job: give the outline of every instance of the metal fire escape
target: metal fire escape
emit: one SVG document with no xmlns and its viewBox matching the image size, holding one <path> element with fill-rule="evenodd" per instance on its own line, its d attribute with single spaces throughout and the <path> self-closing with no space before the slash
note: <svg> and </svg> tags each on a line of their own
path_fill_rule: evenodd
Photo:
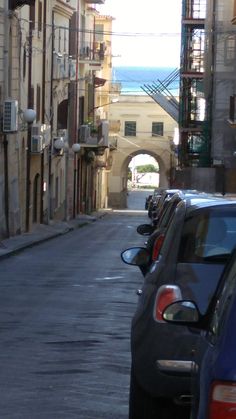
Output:
<svg viewBox="0 0 236 419">
<path fill-rule="evenodd" d="M 175 121 L 179 122 L 179 104 L 175 96 L 171 93 L 170 88 L 179 78 L 179 71 L 180 70 L 176 69 L 162 81 L 158 79 L 157 81 L 150 84 L 145 84 L 142 87 L 145 93 L 146 93 L 168 113 Z"/>
<path fill-rule="evenodd" d="M 183 0 L 182 21 L 181 58 L 180 87 L 179 119 L 180 135 L 180 163 L 182 167 L 191 166 L 208 166 L 210 163 L 210 151 L 208 125 L 205 119 L 205 101 L 203 87 L 203 82 L 204 70 L 203 66 L 205 43 L 205 26 L 206 0 Z"/>
<path fill-rule="evenodd" d="M 175 120 L 179 122 L 180 134 L 180 151 L 179 156 L 181 167 L 194 166 L 208 166 L 210 163 L 210 145 L 208 124 L 205 118 L 205 99 L 203 90 L 205 38 L 205 27 L 206 5 L 207 0 L 182 0 L 181 62 L 181 66 L 180 70 L 176 69 L 163 81 L 158 80 L 151 84 L 145 85 L 141 88 L 151 97 Z M 179 79 L 179 102 L 171 92 L 171 86 Z"/>
</svg>

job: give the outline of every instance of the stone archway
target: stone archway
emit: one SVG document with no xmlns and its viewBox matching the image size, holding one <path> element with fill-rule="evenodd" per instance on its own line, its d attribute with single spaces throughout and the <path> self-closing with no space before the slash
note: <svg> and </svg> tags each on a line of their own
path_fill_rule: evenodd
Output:
<svg viewBox="0 0 236 419">
<path fill-rule="evenodd" d="M 126 149 L 122 149 L 122 152 L 118 150 L 113 153 L 113 162 L 112 169 L 110 174 L 109 183 L 109 192 L 108 205 L 112 208 L 127 208 L 127 180 L 128 166 L 132 158 L 140 154 L 147 154 L 153 157 L 157 162 L 159 166 L 160 180 L 160 187 L 169 187 L 169 181 L 168 174 L 170 170 L 171 162 L 171 153 L 170 148 L 167 146 L 158 150 L 158 152 L 147 148 Z"/>
</svg>

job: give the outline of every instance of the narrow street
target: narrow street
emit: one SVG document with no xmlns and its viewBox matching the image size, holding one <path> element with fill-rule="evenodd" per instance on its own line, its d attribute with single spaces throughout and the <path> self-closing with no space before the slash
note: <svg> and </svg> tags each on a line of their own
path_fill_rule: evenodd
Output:
<svg viewBox="0 0 236 419">
<path fill-rule="evenodd" d="M 127 419 L 130 360 L 129 344 L 130 322 L 137 301 L 136 290 L 142 282 L 142 276 L 137 268 L 124 265 L 120 258 L 120 251 L 130 246 L 143 244 L 144 238 L 136 233 L 137 224 L 148 221 L 147 214 L 143 211 L 145 198 L 148 193 L 135 191 L 130 193 L 128 200 L 129 211 L 110 212 L 99 220 L 89 225 L 0 261 L 0 392 L 0 419 Z"/>
</svg>

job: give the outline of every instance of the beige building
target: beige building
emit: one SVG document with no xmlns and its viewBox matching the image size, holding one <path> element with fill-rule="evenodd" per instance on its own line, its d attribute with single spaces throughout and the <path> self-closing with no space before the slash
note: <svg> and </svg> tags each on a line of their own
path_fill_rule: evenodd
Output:
<svg viewBox="0 0 236 419">
<path fill-rule="evenodd" d="M 147 154 L 155 158 L 159 166 L 160 174 L 160 186 L 165 187 L 169 186 L 170 182 L 170 176 L 176 165 L 176 157 L 173 150 L 173 144 L 177 123 L 166 111 L 151 98 L 147 95 L 126 95 L 124 94 L 119 96 L 118 102 L 114 102 L 110 107 L 109 121 L 110 125 L 110 138 L 113 162 L 109 179 L 109 205 L 112 207 L 126 207 L 127 191 L 127 177 L 129 164 L 133 157 L 142 154 Z"/>
<path fill-rule="evenodd" d="M 101 110 L 103 104 L 110 101 L 110 85 L 102 92 L 102 83 L 110 80 L 111 62 L 111 17 L 100 17 L 95 5 L 106 0 L 50 0 L 46 1 L 36 0 L 0 0 L 0 13 L 0 101 L 2 108 L 3 124 L 0 135 L 0 238 L 31 230 L 37 224 L 69 219 L 80 213 L 89 213 L 96 209 L 107 205 L 107 172 L 109 152 L 108 145 L 108 125 L 105 114 Z M 92 135 L 91 128 L 95 128 L 96 134 Z"/>
</svg>

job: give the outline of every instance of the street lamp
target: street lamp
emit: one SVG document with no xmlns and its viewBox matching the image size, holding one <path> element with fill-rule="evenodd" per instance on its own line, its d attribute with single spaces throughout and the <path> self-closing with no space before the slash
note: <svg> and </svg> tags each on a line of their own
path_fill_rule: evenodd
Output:
<svg viewBox="0 0 236 419">
<path fill-rule="evenodd" d="M 75 143 L 72 145 L 72 149 L 74 153 L 78 153 L 80 151 L 81 147 L 79 143 Z"/>
<path fill-rule="evenodd" d="M 23 113 L 23 118 L 26 123 L 31 124 L 32 124 L 36 117 L 36 111 L 33 109 L 26 109 Z"/>
<path fill-rule="evenodd" d="M 28 124 L 27 137 L 27 143 L 26 174 L 26 222 L 25 220 L 26 227 L 26 231 L 29 231 L 29 223 L 30 203 L 30 166 L 31 160 L 30 162 L 31 156 L 31 127 L 36 117 L 36 111 L 32 109 L 26 109 L 23 113 L 23 117 L 24 121 Z"/>
</svg>

